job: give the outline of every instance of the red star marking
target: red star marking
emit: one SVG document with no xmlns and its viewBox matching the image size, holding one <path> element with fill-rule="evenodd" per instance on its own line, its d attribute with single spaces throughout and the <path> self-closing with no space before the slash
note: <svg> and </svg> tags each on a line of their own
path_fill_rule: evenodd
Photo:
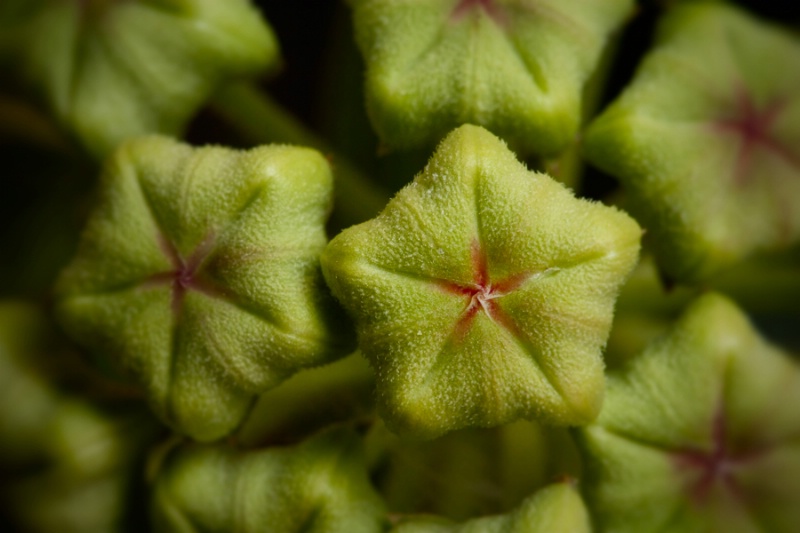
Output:
<svg viewBox="0 0 800 533">
<path fill-rule="evenodd" d="M 719 483 L 740 496 L 741 490 L 734 476 L 736 469 L 759 456 L 762 452 L 755 452 L 735 453 L 729 450 L 726 440 L 726 422 L 721 408 L 712 421 L 712 450 L 706 450 L 690 448 L 676 452 L 673 457 L 677 468 L 683 471 L 699 472 L 699 476 L 690 486 L 690 491 L 693 498 L 700 503 L 704 503 L 707 499 L 712 488 Z"/>
<path fill-rule="evenodd" d="M 191 289 L 215 297 L 220 297 L 221 290 L 209 282 L 198 277 L 198 271 L 208 258 L 214 247 L 213 239 L 207 236 L 187 258 L 182 257 L 173 243 L 161 235 L 158 242 L 172 264 L 172 270 L 156 274 L 150 277 L 147 284 L 170 284 L 172 292 L 171 299 L 172 310 L 177 314 L 181 309 L 186 292 Z"/>
<path fill-rule="evenodd" d="M 456 21 L 460 20 L 468 13 L 475 8 L 483 9 L 494 21 L 500 24 L 505 24 L 505 13 L 494 2 L 494 0 L 461 0 L 452 12 L 451 20 Z"/>
<path fill-rule="evenodd" d="M 775 122 L 785 105 L 783 101 L 775 101 L 761 109 L 757 107 L 751 95 L 745 91 L 740 91 L 737 101 L 736 117 L 719 120 L 715 124 L 719 129 L 737 134 L 742 139 L 736 167 L 737 171 L 737 182 L 741 183 L 746 182 L 753 152 L 758 148 L 766 150 L 784 159 L 792 165 L 800 167 L 800 159 L 775 137 L 771 131 Z"/>
<path fill-rule="evenodd" d="M 462 340 L 468 331 L 473 321 L 479 312 L 484 312 L 493 320 L 510 330 L 515 335 L 519 334 L 518 328 L 511 317 L 497 304 L 497 299 L 508 294 L 521 286 L 532 275 L 527 272 L 516 274 L 497 282 L 492 282 L 488 272 L 487 259 L 478 242 L 474 241 L 471 248 L 472 282 L 465 284 L 448 281 L 440 281 L 440 287 L 447 292 L 466 298 L 466 307 L 460 316 L 455 326 L 455 336 L 457 340 Z"/>
</svg>

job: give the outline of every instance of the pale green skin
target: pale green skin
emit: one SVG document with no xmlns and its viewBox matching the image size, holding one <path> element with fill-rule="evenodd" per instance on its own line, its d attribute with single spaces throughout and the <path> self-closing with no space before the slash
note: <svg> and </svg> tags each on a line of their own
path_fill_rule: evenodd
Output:
<svg viewBox="0 0 800 533">
<path fill-rule="evenodd" d="M 352 430 L 339 428 L 328 431 L 292 447 L 239 451 L 227 446 L 189 446 L 173 451 L 158 475 L 153 492 L 152 513 L 155 532 L 168 533 L 226 533 L 234 531 L 241 533 L 379 533 L 383 530 L 384 510 L 382 502 L 371 486 L 367 477 L 360 439 Z"/>
<path fill-rule="evenodd" d="M 764 341 L 732 302 L 714 292 L 696 299 L 669 333 L 653 343 L 621 372 L 610 375 L 605 405 L 597 422 L 580 431 L 589 474 L 585 480 L 588 502 L 603 531 L 618 533 L 791 533 L 800 530 L 800 366 L 786 354 Z M 680 461 L 679 454 L 689 450 L 711 453 L 723 439 L 728 450 L 726 470 L 734 481 L 729 483 L 719 473 L 702 487 L 703 468 Z M 713 436 L 722 419 L 724 430 Z"/>
<path fill-rule="evenodd" d="M 610 33 L 620 26 L 633 7 L 632 0 L 493 0 L 492 14 L 478 4 L 455 15 L 460 0 L 350 0 L 353 10 L 356 39 L 365 59 L 367 108 L 374 127 L 386 147 L 402 149 L 434 144 L 452 129 L 464 123 L 480 124 L 502 137 L 519 152 L 553 155 L 563 150 L 576 137 L 581 117 L 581 90 L 598 62 Z"/>
<path fill-rule="evenodd" d="M 95 354 L 104 365 L 119 370 L 143 388 L 156 414 L 177 431 L 203 441 L 221 437 L 237 427 L 256 395 L 277 384 L 297 370 L 329 361 L 349 352 L 348 327 L 340 322 L 333 300 L 326 295 L 318 258 L 327 241 L 324 225 L 331 203 L 331 175 L 328 163 L 316 150 L 274 145 L 241 152 L 217 147 L 194 148 L 163 137 L 149 137 L 125 143 L 106 166 L 98 202 L 83 233 L 77 256 L 61 275 L 57 287 L 57 313 L 66 331 Z M 191 280 L 201 287 L 190 286 L 180 294 L 174 273 L 178 266 L 173 253 L 190 263 L 193 253 L 203 257 Z"/>
<path fill-rule="evenodd" d="M 127 138 L 148 133 L 179 134 L 187 122 L 221 82 L 233 78 L 258 74 L 278 62 L 278 44 L 272 31 L 248 0 L 153 0 L 124 1 L 48 0 L 30 24 L 22 53 L 29 76 L 39 85 L 60 121 L 96 156 L 104 156 Z"/>
<path fill-rule="evenodd" d="M 570 191 L 544 174 L 528 171 L 502 141 L 480 127 L 466 125 L 456 130 L 443 141 L 422 173 L 396 196 L 377 218 L 346 230 L 333 239 L 321 258 L 327 284 L 356 321 L 360 348 L 375 369 L 379 410 L 392 430 L 414 437 L 431 438 L 459 428 L 496 426 L 524 416 L 564 425 L 591 422 L 600 410 L 604 387 L 602 348 L 610 328 L 617 290 L 637 261 L 641 230 L 631 218 L 617 209 L 575 198 Z M 451 292 L 447 287 L 471 285 L 478 270 L 473 255 L 477 248 L 485 257 L 489 284 L 518 279 L 517 286 L 503 295 L 487 293 L 485 300 Z M 502 319 L 491 318 L 484 305 Z"/>
<path fill-rule="evenodd" d="M 580 496 L 574 487 L 568 483 L 560 483 L 542 489 L 526 499 L 512 512 L 502 515 L 483 517 L 456 524 L 440 518 L 432 517 L 424 517 L 405 519 L 398 525 L 392 529 L 390 533 L 590 533 L 592 530 L 586 508 Z"/>
<path fill-rule="evenodd" d="M 646 55 L 635 77 L 615 102 L 591 124 L 584 138 L 586 156 L 594 164 L 620 179 L 631 196 L 629 207 L 652 236 L 652 243 L 660 268 L 672 279 L 692 283 L 703 281 L 756 250 L 781 247 L 800 239 L 800 128 L 800 40 L 729 5 L 718 3 L 688 2 L 670 9 L 660 24 L 655 47 Z M 742 119 L 743 94 L 750 96 L 758 113 L 776 112 L 766 132 L 782 148 L 777 151 L 760 142 L 747 149 L 742 132 L 720 127 L 720 121 Z"/>
</svg>

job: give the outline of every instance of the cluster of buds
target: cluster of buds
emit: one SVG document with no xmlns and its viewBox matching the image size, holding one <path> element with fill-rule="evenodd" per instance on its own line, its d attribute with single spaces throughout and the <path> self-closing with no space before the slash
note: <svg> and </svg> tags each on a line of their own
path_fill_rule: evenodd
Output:
<svg viewBox="0 0 800 533">
<path fill-rule="evenodd" d="M 626 0 L 348 0 L 340 55 L 363 66 L 363 89 L 350 94 L 361 114 L 342 118 L 356 139 L 362 118 L 369 156 L 340 139 L 322 140 L 272 100 L 254 78 L 281 71 L 279 39 L 263 17 L 271 9 L 246 0 L 12 0 L 0 10 L 0 62 L 15 57 L 8 98 L 0 83 L 0 109 L 12 112 L 0 135 L 31 169 L 38 153 L 43 171 L 82 176 L 51 203 L 49 231 L 30 257 L 49 258 L 29 292 L 24 281 L 34 262 L 1 268 L 0 297 L 0 528 L 40 533 L 91 532 L 539 533 L 800 532 L 800 364 L 778 342 L 798 340 L 773 324 L 800 319 L 800 267 L 794 247 L 800 240 L 800 38 L 740 8 L 713 1 L 677 1 L 657 10 Z M 658 18 L 652 46 L 640 55 L 633 78 L 601 99 L 626 27 L 644 12 Z M 587 185 L 602 171 L 622 184 L 609 197 Z M 12 225 L 45 211 L 19 205 L 7 216 Z M 205 120 L 213 143 L 200 146 Z"/>
</svg>

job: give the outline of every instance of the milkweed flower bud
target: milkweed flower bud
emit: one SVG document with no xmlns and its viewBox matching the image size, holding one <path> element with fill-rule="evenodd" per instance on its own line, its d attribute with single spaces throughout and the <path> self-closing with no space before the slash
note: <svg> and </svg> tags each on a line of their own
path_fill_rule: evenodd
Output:
<svg viewBox="0 0 800 533">
<path fill-rule="evenodd" d="M 591 124 L 585 136 L 585 153 L 592 163 L 620 179 L 631 196 L 630 209 L 652 235 L 652 243 L 659 266 L 666 275 L 682 282 L 699 283 L 756 250 L 778 248 L 800 240 L 800 40 L 777 27 L 757 20 L 733 6 L 714 2 L 686 2 L 670 10 L 661 22 L 655 46 L 644 58 L 634 79 L 612 105 Z"/>
<path fill-rule="evenodd" d="M 496 426 L 521 417 L 567 425 L 588 423 L 600 410 L 604 387 L 601 349 L 609 332 L 617 290 L 637 261 L 641 230 L 631 218 L 615 208 L 575 198 L 570 191 L 544 174 L 528 171 L 502 141 L 480 127 L 466 125 L 454 131 L 441 144 L 423 172 L 401 191 L 377 218 L 348 229 L 332 240 L 321 258 L 326 281 L 357 323 L 360 349 L 375 368 L 379 409 L 392 431 L 429 439 L 459 428 Z"/>
<path fill-rule="evenodd" d="M 281 447 L 242 451 L 219 445 L 193 445 L 173 451 L 156 479 L 152 504 L 155 532 L 191 531 L 235 531 L 243 533 L 258 533 L 307 531 L 317 533 L 377 533 L 383 530 L 384 510 L 382 502 L 371 486 L 367 477 L 360 438 L 349 429 L 339 428 L 318 435 L 293 447 Z"/>
<path fill-rule="evenodd" d="M 319 267 L 319 255 L 327 242 L 324 225 L 331 203 L 331 175 L 328 163 L 318 152 L 305 148 L 270 146 L 243 152 L 216 147 L 194 148 L 163 137 L 150 137 L 126 142 L 108 163 L 102 182 L 98 203 L 85 228 L 76 257 L 59 278 L 57 314 L 68 333 L 94 353 L 99 362 L 126 375 L 144 389 L 156 414 L 178 431 L 204 441 L 219 438 L 237 427 L 256 395 L 276 385 L 298 369 L 327 362 L 348 352 L 346 325 L 339 322 L 333 300 L 327 295 Z"/>
<path fill-rule="evenodd" d="M 610 377 L 606 402 L 596 423 L 579 431 L 588 473 L 586 480 L 588 503 L 603 530 L 636 533 L 671 531 L 764 531 L 790 533 L 800 529 L 800 456 L 797 450 L 797 436 L 800 432 L 800 366 L 787 355 L 761 338 L 734 304 L 722 295 L 710 293 L 694 301 L 668 334 L 649 345 L 643 353 Z"/>
<path fill-rule="evenodd" d="M 187 0 L 109 1 L 47 0 L 29 23 L 22 51 L 29 77 L 39 85 L 57 116 L 95 155 L 104 156 L 127 138 L 150 133 L 179 134 L 187 122 L 221 82 L 231 78 L 258 74 L 278 61 L 278 44 L 272 31 L 248 0 Z"/>
<path fill-rule="evenodd" d="M 373 0 L 351 0 L 357 42 L 365 58 L 367 108 L 378 135 L 388 147 L 401 149 L 434 144 L 452 129 L 464 123 L 480 124 L 503 138 L 519 152 L 553 155 L 563 150 L 576 137 L 581 116 L 581 94 L 583 86 L 597 65 L 609 33 L 618 28 L 634 6 L 630 0 L 569 0 L 525 2 L 517 0 L 431 0 L 424 2 Z"/>
</svg>

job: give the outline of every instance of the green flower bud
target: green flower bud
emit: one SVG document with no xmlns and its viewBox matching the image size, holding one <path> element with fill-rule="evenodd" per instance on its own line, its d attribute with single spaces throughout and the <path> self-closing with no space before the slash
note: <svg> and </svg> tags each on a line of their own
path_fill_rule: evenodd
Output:
<svg viewBox="0 0 800 533">
<path fill-rule="evenodd" d="M 98 203 L 84 231 L 78 253 L 59 278 L 57 311 L 65 330 L 106 364 L 127 374 L 144 389 L 156 414 L 177 430 L 203 441 L 229 434 L 241 421 L 256 395 L 272 387 L 300 368 L 321 364 L 348 352 L 352 347 L 338 344 L 349 329 L 336 321 L 319 269 L 318 257 L 327 242 L 323 225 L 330 207 L 331 177 L 328 162 L 314 150 L 283 146 L 264 147 L 242 152 L 216 147 L 195 149 L 166 138 L 151 137 L 125 143 L 109 162 L 104 175 Z"/>
<path fill-rule="evenodd" d="M 390 533 L 591 533 L 591 527 L 588 514 L 580 496 L 570 483 L 560 483 L 548 487 L 537 492 L 522 502 L 518 508 L 512 512 L 503 515 L 478 518 L 457 525 L 445 519 L 434 517 L 424 517 L 403 519 Z"/>
<path fill-rule="evenodd" d="M 238 452 L 225 446 L 193 445 L 174 451 L 159 474 L 155 484 L 152 508 L 156 532 L 239 532 L 379 533 L 382 529 L 384 507 L 368 481 L 359 437 L 348 429 L 336 429 L 319 435 L 291 448 L 271 448 Z"/>
<path fill-rule="evenodd" d="M 377 218 L 342 232 L 329 245 L 321 259 L 327 283 L 357 322 L 360 348 L 376 370 L 378 405 L 391 430 L 421 438 L 431 438 L 459 428 L 496 426 L 520 417 L 535 418 L 558 424 L 580 424 L 592 421 L 600 410 L 604 387 L 603 364 L 600 351 L 609 332 L 617 290 L 637 260 L 641 230 L 631 218 L 614 208 L 574 198 L 571 192 L 544 174 L 527 171 L 502 141 L 477 126 L 463 126 L 446 137 L 422 173 L 396 196 Z"/>
<path fill-rule="evenodd" d="M 760 338 L 734 303 L 712 292 L 695 300 L 667 335 L 654 342 L 619 373 L 610 377 L 605 405 L 596 423 L 580 431 L 589 475 L 589 503 L 604 531 L 640 533 L 657 532 L 754 532 L 788 533 L 800 530 L 800 455 L 796 444 L 800 426 L 800 365 Z"/>
<path fill-rule="evenodd" d="M 688 282 L 704 281 L 722 268 L 759 249 L 779 247 L 800 239 L 800 43 L 795 37 L 724 3 L 688 2 L 669 10 L 659 29 L 656 47 L 645 57 L 633 81 L 620 96 L 587 130 L 584 149 L 591 162 L 620 179 L 631 194 L 630 208 L 651 233 L 660 268 L 671 278 Z"/>
<path fill-rule="evenodd" d="M 609 33 L 619 26 L 632 9 L 631 0 L 569 0 L 526 2 L 518 0 L 443 0 L 420 2 L 373 0 L 349 0 L 353 7 L 356 38 L 366 61 L 366 90 L 368 111 L 378 135 L 387 145 L 401 149 L 434 144 L 453 128 L 464 123 L 480 124 L 504 138 L 519 151 L 552 155 L 562 150 L 575 138 L 581 118 L 581 90 L 598 62 Z"/>
<path fill-rule="evenodd" d="M 105 155 L 126 138 L 147 133 L 178 134 L 194 113 L 222 81 L 234 77 L 256 74 L 277 61 L 278 51 L 274 34 L 247 0 L 142 0 L 138 1 L 86 0 L 48 0 L 30 25 L 23 51 L 30 77 L 41 86 L 57 117 L 96 155 Z"/>
</svg>

